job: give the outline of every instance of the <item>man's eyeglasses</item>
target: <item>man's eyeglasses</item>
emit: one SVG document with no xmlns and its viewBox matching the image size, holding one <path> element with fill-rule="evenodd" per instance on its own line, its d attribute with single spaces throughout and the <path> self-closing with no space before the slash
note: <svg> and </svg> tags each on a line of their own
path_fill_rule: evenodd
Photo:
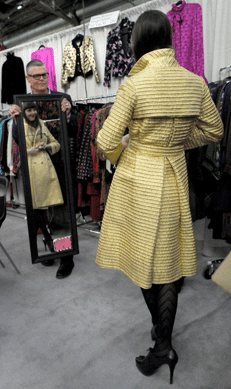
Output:
<svg viewBox="0 0 231 389">
<path fill-rule="evenodd" d="M 28 74 L 29 77 L 32 77 L 37 80 L 40 80 L 41 77 L 44 79 L 48 78 L 49 73 L 47 71 L 46 73 L 40 74 L 36 74 L 32 75 Z"/>
</svg>

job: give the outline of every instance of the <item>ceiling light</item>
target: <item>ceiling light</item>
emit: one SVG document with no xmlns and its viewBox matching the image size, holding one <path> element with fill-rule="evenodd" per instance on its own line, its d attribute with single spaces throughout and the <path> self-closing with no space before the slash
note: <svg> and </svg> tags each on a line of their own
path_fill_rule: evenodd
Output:
<svg viewBox="0 0 231 389">
<path fill-rule="evenodd" d="M 22 5 L 18 5 L 17 8 L 19 11 L 23 6 Z"/>
</svg>

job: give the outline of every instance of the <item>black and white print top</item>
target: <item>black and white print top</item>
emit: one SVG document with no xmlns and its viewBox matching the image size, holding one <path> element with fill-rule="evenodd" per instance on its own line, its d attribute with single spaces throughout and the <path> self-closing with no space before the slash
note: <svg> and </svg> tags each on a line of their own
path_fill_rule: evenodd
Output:
<svg viewBox="0 0 231 389">
<path fill-rule="evenodd" d="M 131 38 L 134 22 L 130 22 L 128 18 L 123 18 L 119 25 L 109 32 L 107 36 L 106 57 L 105 61 L 104 86 L 110 87 L 111 83 L 111 72 L 113 77 L 122 77 L 128 74 L 130 70 L 131 70 L 135 63 L 134 57 L 132 53 L 131 44 Z"/>
</svg>

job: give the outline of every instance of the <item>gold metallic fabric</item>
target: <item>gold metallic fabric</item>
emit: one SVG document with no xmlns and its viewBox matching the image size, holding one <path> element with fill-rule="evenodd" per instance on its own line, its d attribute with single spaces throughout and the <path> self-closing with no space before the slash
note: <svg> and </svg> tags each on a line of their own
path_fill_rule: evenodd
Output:
<svg viewBox="0 0 231 389">
<path fill-rule="evenodd" d="M 160 284 L 172 282 L 183 276 L 192 276 L 196 274 L 196 254 L 194 236 L 188 197 L 188 180 L 184 150 L 197 147 L 223 139 L 223 125 L 217 110 L 212 100 L 207 86 L 203 78 L 196 75 L 183 68 L 176 62 L 174 49 L 161 49 L 146 54 L 138 61 L 130 73 L 130 78 L 125 81 L 118 91 L 116 99 L 109 115 L 97 137 L 98 148 L 114 163 L 118 159 L 118 163 L 111 186 L 105 210 L 97 253 L 96 263 L 103 268 L 122 270 L 137 286 L 147 289 L 154 283 Z M 127 126 L 130 136 L 129 146 L 122 152 L 121 140 Z"/>
</svg>

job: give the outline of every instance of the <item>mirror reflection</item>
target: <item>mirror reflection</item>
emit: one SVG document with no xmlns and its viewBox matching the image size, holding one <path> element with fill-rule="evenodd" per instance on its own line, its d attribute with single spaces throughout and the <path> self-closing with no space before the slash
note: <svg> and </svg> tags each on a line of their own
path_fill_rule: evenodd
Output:
<svg viewBox="0 0 231 389">
<path fill-rule="evenodd" d="M 21 111 L 18 131 L 19 130 L 21 141 L 21 150 L 26 150 L 21 154 L 22 164 L 22 170 L 24 170 L 24 188 L 28 222 L 30 242 L 32 255 L 32 263 L 37 262 L 51 256 L 55 258 L 66 253 L 69 255 L 78 252 L 77 236 L 72 194 L 71 181 L 71 173 L 68 162 L 68 141 L 64 134 L 60 105 L 60 99 L 48 100 L 48 97 L 40 99 L 30 96 L 30 98 L 19 99 Z"/>
<path fill-rule="evenodd" d="M 50 252 L 55 252 L 57 248 L 62 249 L 64 244 L 64 249 L 70 248 L 70 238 L 68 241 L 68 247 L 62 237 L 63 245 L 59 244 L 58 237 L 54 241 L 48 226 L 48 220 L 50 221 L 49 213 L 52 215 L 55 211 L 56 206 L 64 204 L 64 200 L 58 176 L 55 168 L 54 163 L 57 165 L 57 158 L 52 161 L 52 157 L 60 151 L 61 146 L 57 139 L 52 134 L 54 127 L 56 130 L 56 135 L 58 138 L 57 127 L 54 122 L 45 122 L 39 117 L 37 103 L 34 101 L 22 103 L 23 122 L 24 126 L 27 154 L 29 173 L 32 201 L 34 212 L 35 231 L 42 231 L 43 236 L 42 240 L 45 250 L 49 249 Z M 41 242 L 39 242 L 41 252 Z M 69 234 L 69 230 L 65 232 Z"/>
</svg>

